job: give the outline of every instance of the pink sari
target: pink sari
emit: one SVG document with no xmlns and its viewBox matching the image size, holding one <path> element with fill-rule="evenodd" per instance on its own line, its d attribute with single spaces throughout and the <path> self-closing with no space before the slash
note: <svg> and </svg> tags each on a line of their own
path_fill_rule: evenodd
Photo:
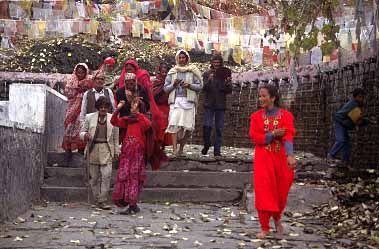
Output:
<svg viewBox="0 0 379 249">
<path fill-rule="evenodd" d="M 64 92 L 68 100 L 66 114 L 64 122 L 64 136 L 62 146 L 63 150 L 74 150 L 78 149 L 80 150 L 84 149 L 86 144 L 80 140 L 79 136 L 80 130 L 80 121 L 79 117 L 81 109 L 81 104 L 83 95 L 86 90 L 92 87 L 91 84 L 90 72 L 88 66 L 84 63 L 80 63 L 75 66 L 73 73 L 68 78 L 66 83 Z M 75 73 L 79 65 L 86 67 L 87 73 L 85 79 L 79 81 Z"/>
</svg>

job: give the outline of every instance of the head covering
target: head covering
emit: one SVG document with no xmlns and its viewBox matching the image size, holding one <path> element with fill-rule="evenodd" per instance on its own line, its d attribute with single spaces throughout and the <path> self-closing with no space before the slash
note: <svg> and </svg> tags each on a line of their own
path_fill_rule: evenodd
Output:
<svg viewBox="0 0 379 249">
<path fill-rule="evenodd" d="M 179 56 L 182 52 L 183 53 L 187 56 L 187 60 L 188 59 L 186 64 L 187 66 L 190 62 L 190 56 L 188 52 L 185 50 L 181 49 L 178 51 L 177 52 L 175 56 L 176 64 L 179 65 Z"/>
<path fill-rule="evenodd" d="M 203 79 L 201 71 L 194 65 L 189 64 L 190 62 L 190 58 L 189 54 L 186 50 L 180 49 L 176 54 L 175 58 L 176 60 L 176 66 L 170 69 L 170 70 L 168 73 L 168 75 L 173 74 L 180 72 L 184 72 L 182 73 L 188 72 L 192 72 L 200 81 L 202 86 L 203 84 Z M 179 62 L 179 57 L 180 53 L 184 53 L 187 55 L 188 59 L 187 64 L 185 65 L 180 65 Z"/>
<path fill-rule="evenodd" d="M 125 67 L 127 64 L 132 65 L 135 69 L 135 70 L 134 74 L 136 75 L 136 79 L 138 83 L 146 88 L 148 88 L 150 84 L 150 82 L 146 82 L 141 78 L 148 78 L 148 80 L 150 79 L 150 75 L 149 74 L 146 70 L 140 69 L 139 65 L 138 64 L 135 60 L 127 60 L 125 63 L 119 78 L 119 83 L 118 87 L 120 88 L 124 86 L 125 76 L 126 72 L 127 74 Z"/>
<path fill-rule="evenodd" d="M 104 64 L 107 65 L 115 65 L 116 64 L 116 60 L 112 57 L 108 57 L 104 60 Z"/>
<path fill-rule="evenodd" d="M 133 73 L 126 73 L 125 76 L 125 81 L 128 80 L 132 80 L 136 79 L 136 75 Z"/>
<path fill-rule="evenodd" d="M 66 87 L 71 88 L 77 88 L 79 86 L 79 82 L 80 82 L 76 74 L 76 72 L 79 66 L 83 66 L 86 70 L 86 75 L 84 79 L 89 80 L 90 78 L 90 71 L 88 65 L 84 63 L 78 63 L 74 68 L 72 75 L 69 76 L 66 83 Z"/>
</svg>

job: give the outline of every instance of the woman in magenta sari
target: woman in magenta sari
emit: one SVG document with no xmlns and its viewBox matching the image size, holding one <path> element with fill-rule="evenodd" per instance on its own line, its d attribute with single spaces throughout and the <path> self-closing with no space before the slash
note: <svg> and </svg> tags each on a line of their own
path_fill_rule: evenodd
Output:
<svg viewBox="0 0 379 249">
<path fill-rule="evenodd" d="M 90 76 L 90 72 L 88 66 L 84 63 L 80 63 L 75 66 L 72 75 L 68 77 L 64 90 L 65 94 L 68 99 L 66 114 L 64 122 L 64 136 L 62 146 L 62 148 L 66 151 L 65 156 L 65 162 L 67 166 L 71 158 L 73 150 L 77 150 L 81 153 L 83 153 L 86 144 L 80 140 L 79 134 L 80 130 L 80 115 L 82 98 L 85 91 L 91 88 L 92 84 Z"/>
<path fill-rule="evenodd" d="M 134 97 L 131 104 L 131 113 L 129 116 L 119 117 L 119 112 L 125 104 L 125 101 L 120 101 L 115 112 L 113 114 L 111 120 L 112 125 L 122 128 L 127 128 L 121 150 L 120 160 L 115 187 L 112 197 L 113 202 L 120 207 L 130 206 L 127 210 L 120 212 L 120 214 L 132 214 L 137 213 L 141 210 L 137 205 L 139 194 L 146 179 L 145 167 L 146 151 L 146 143 L 148 130 L 151 128 L 151 122 L 146 116 L 139 112 L 140 99 L 138 97 Z"/>
<path fill-rule="evenodd" d="M 149 105 L 150 111 L 152 115 L 152 119 L 153 127 L 161 126 L 162 123 L 164 123 L 166 118 L 156 103 L 153 93 L 153 91 L 149 73 L 145 70 L 141 69 L 138 64 L 135 60 L 127 60 L 125 63 L 121 73 L 118 86 L 119 90 L 117 91 L 116 96 L 120 96 L 120 92 L 123 88 L 125 84 L 125 75 L 128 73 L 132 73 L 136 75 L 136 79 L 138 84 L 142 86 L 146 89 L 149 101 Z M 148 150 L 151 151 L 150 156 L 146 159 L 151 165 L 153 170 L 158 170 L 163 162 L 167 161 L 167 157 L 162 149 L 160 145 L 159 138 L 159 134 L 155 129 L 153 134 L 154 140 L 154 144 L 148 146 L 153 148 Z M 123 141 L 123 129 L 120 132 L 120 141 Z"/>
</svg>

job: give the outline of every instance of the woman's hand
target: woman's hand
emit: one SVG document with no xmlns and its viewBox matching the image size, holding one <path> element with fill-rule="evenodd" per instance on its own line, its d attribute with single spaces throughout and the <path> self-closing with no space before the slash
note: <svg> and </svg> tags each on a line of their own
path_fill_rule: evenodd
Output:
<svg viewBox="0 0 379 249">
<path fill-rule="evenodd" d="M 280 129 L 276 129 L 271 132 L 271 134 L 272 134 L 274 138 L 280 138 L 284 136 L 286 131 L 286 129 L 284 128 L 278 128 Z"/>
<path fill-rule="evenodd" d="M 131 114 L 138 114 L 139 110 L 139 103 L 141 100 L 139 96 L 138 98 L 134 99 L 131 105 Z"/>
<path fill-rule="evenodd" d="M 133 98 L 133 93 L 129 90 L 126 89 L 125 91 L 126 97 L 128 101 L 128 102 L 132 102 Z"/>
<path fill-rule="evenodd" d="M 91 139 L 91 135 L 88 131 L 84 136 L 84 140 L 85 142 L 89 142 Z"/>
<path fill-rule="evenodd" d="M 178 79 L 175 79 L 174 84 L 173 82 L 174 87 L 176 87 L 182 83 L 182 80 Z"/>
<path fill-rule="evenodd" d="M 183 82 L 182 87 L 187 89 L 188 87 L 189 89 L 190 85 L 189 83 L 184 83 Z"/>
<path fill-rule="evenodd" d="M 125 103 L 125 101 L 123 100 L 119 102 L 117 106 L 117 111 L 119 111 L 124 107 Z"/>
<path fill-rule="evenodd" d="M 287 158 L 288 167 L 292 169 L 294 169 L 296 166 L 296 160 L 294 156 L 295 155 L 288 155 Z"/>
</svg>

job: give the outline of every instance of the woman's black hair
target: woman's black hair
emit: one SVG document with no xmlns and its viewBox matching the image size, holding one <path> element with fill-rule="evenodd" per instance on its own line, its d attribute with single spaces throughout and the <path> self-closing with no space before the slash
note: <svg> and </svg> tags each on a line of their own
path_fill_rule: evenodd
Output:
<svg viewBox="0 0 379 249">
<path fill-rule="evenodd" d="M 75 70 L 75 72 L 80 68 L 81 68 L 87 73 L 88 73 L 87 70 L 87 68 L 83 65 L 78 65 Z"/>
<path fill-rule="evenodd" d="M 279 107 L 280 107 L 280 95 L 277 87 L 271 84 L 266 84 L 261 86 L 260 85 L 260 89 L 265 89 L 267 90 L 270 97 L 275 97 L 274 106 Z"/>
<path fill-rule="evenodd" d="M 102 107 L 110 108 L 111 104 L 109 99 L 104 96 L 100 96 L 96 102 L 95 103 L 95 107 L 98 111 Z"/>
<path fill-rule="evenodd" d="M 365 91 L 361 88 L 358 88 L 354 89 L 352 93 L 354 98 L 360 95 L 363 96 L 367 95 L 366 94 Z"/>
<path fill-rule="evenodd" d="M 164 68 L 168 70 L 171 68 L 167 65 L 169 64 L 164 63 L 160 63 L 159 67 L 158 68 L 159 71 Z"/>
</svg>

